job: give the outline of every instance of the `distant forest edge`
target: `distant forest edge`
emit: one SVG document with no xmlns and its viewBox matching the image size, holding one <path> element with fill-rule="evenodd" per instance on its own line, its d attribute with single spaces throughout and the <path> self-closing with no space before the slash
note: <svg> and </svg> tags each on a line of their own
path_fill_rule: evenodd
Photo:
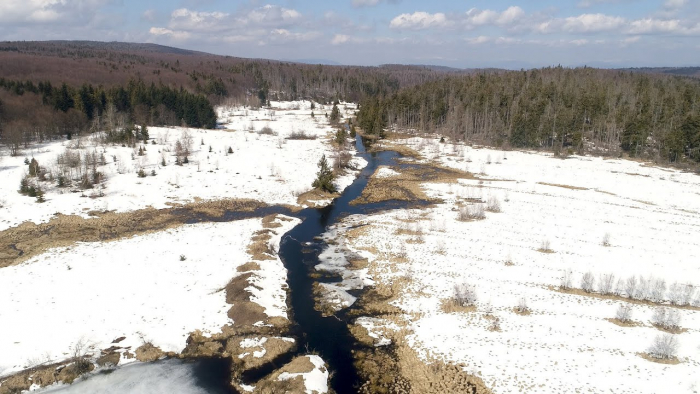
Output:
<svg viewBox="0 0 700 394">
<path fill-rule="evenodd" d="M 438 133 L 456 140 L 465 140 L 488 145 L 521 148 L 551 149 L 556 153 L 588 153 L 608 155 L 626 155 L 652 159 L 662 162 L 700 161 L 700 80 L 687 78 L 588 68 L 572 69 L 556 67 L 542 69 L 450 77 L 413 87 L 382 97 L 369 97 L 362 101 L 358 117 L 359 125 L 366 133 L 380 135 L 388 127 Z"/>
<path fill-rule="evenodd" d="M 12 152 L 35 141 L 99 130 L 136 136 L 136 125 L 182 125 L 211 128 L 216 126 L 215 104 L 266 105 L 271 100 L 309 99 L 319 102 L 342 100 L 361 103 L 358 121 L 365 133 L 381 136 L 388 128 L 440 133 L 448 138 L 495 146 L 552 150 L 558 154 L 581 153 L 639 157 L 674 163 L 700 162 L 700 79 L 687 77 L 700 69 L 690 68 L 649 68 L 618 70 L 556 67 L 523 71 L 454 69 L 428 66 L 385 65 L 377 67 L 329 66 L 215 55 L 151 44 L 79 41 L 51 41 L 47 42 L 0 42 L 0 141 L 12 147 Z"/>
</svg>

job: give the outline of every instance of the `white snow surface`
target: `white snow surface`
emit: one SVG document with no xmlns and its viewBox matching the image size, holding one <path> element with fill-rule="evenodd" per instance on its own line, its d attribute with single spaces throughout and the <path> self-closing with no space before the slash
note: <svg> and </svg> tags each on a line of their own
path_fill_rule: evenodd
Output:
<svg viewBox="0 0 700 394">
<path fill-rule="evenodd" d="M 89 345 L 96 351 L 110 347 L 113 339 L 127 337 L 116 346 L 131 347 L 132 352 L 147 340 L 165 351 L 179 352 L 184 349 L 188 335 L 198 329 L 205 334 L 219 332 L 222 326 L 230 322 L 223 287 L 238 274 L 235 268 L 251 260 L 246 250 L 254 231 L 262 229 L 261 218 L 233 222 L 186 225 L 178 228 L 106 243 L 80 243 L 70 247 L 52 249 L 19 265 L 2 268 L 0 278 L 0 315 L 3 321 L 0 339 L 0 377 L 45 362 L 63 360 L 71 356 L 71 351 L 77 342 Z M 269 316 L 286 316 L 286 270 L 281 261 L 267 261 L 256 274 L 260 286 L 252 300 L 264 307 Z M 275 229 L 272 241 L 278 244 L 281 236 L 298 223 L 298 218 L 279 222 L 283 226 Z"/>
<path fill-rule="evenodd" d="M 154 363 L 134 363 L 107 374 L 89 374 L 86 380 L 79 380 L 70 385 L 59 384 L 35 390 L 44 393 L 85 394 L 120 394 L 129 393 L 138 394 L 142 393 L 157 394 L 205 394 L 209 392 L 207 389 L 200 387 L 191 364 L 183 363 L 178 360 L 164 360 Z"/>
<path fill-rule="evenodd" d="M 700 311 L 678 308 L 685 332 L 676 335 L 680 345 L 677 365 L 658 364 L 641 358 L 660 331 L 649 323 L 655 307 L 631 303 L 637 327 L 621 327 L 606 320 L 614 317 L 620 301 L 556 292 L 564 271 L 572 270 L 574 287 L 579 287 L 583 274 L 590 271 L 596 278 L 609 272 L 624 280 L 633 275 L 665 279 L 667 287 L 675 282 L 700 286 L 700 177 L 690 173 L 645 165 L 634 161 L 577 156 L 562 160 L 540 153 L 477 149 L 461 146 L 453 147 L 431 140 L 416 138 L 403 142 L 421 151 L 426 158 L 452 167 L 486 173 L 493 181 L 464 180 L 456 184 L 424 184 L 425 192 L 446 202 L 433 208 L 351 216 L 338 229 L 369 223 L 368 233 L 344 244 L 356 254 L 362 248 L 377 248 L 381 256 L 406 254 L 410 262 L 390 265 L 380 260 L 370 272 L 376 281 L 390 283 L 398 279 L 412 279 L 395 305 L 403 309 L 409 343 L 428 361 L 435 358 L 468 365 L 466 371 L 481 377 L 494 393 L 533 392 L 697 393 L 700 383 Z M 486 220 L 466 222 L 457 221 L 457 200 L 495 197 L 501 202 L 501 213 L 486 212 Z M 465 283 L 475 285 L 478 297 L 477 313 L 444 313 L 440 304 L 452 298 L 454 285 Z M 423 243 L 407 242 L 416 236 L 396 234 L 400 227 L 422 232 Z M 500 319 L 501 332 L 488 330 L 492 321 L 484 316 L 488 308 Z M 532 312 L 526 316 L 515 314 L 513 308 L 525 297 Z M 390 322 L 357 321 L 370 329 L 390 326 Z M 548 239 L 555 253 L 542 253 L 536 250 Z M 546 185 L 537 182 L 581 187 L 587 191 Z M 610 247 L 601 245 L 605 233 L 610 233 Z M 696 289 L 695 303 L 700 303 L 700 289 Z"/>
<path fill-rule="evenodd" d="M 311 372 L 303 373 L 293 373 L 283 372 L 277 379 L 281 381 L 292 379 L 298 376 L 302 376 L 304 380 L 306 390 L 305 393 L 310 394 L 323 394 L 328 392 L 328 383 L 329 373 L 322 358 L 316 355 L 306 355 L 315 367 Z"/>
<path fill-rule="evenodd" d="M 217 108 L 221 130 L 153 127 L 148 128 L 151 140 L 133 149 L 111 144 L 103 145 L 95 135 L 72 140 L 44 143 L 23 151 L 16 158 L 3 153 L 0 170 L 0 231 L 27 221 L 38 223 L 46 222 L 56 213 L 80 215 L 87 218 L 89 211 L 112 210 L 122 212 L 140 209 L 147 207 L 166 208 L 168 204 L 193 202 L 196 197 L 206 200 L 226 198 L 242 198 L 259 200 L 269 204 L 297 205 L 297 195 L 309 190 L 318 168 L 317 164 L 324 153 L 331 163 L 333 152 L 329 139 L 334 130 L 317 108 L 315 118 L 311 118 L 310 102 L 273 102 L 273 107 L 289 108 L 283 110 L 232 108 Z M 23 160 L 34 158 L 48 171 L 58 175 L 57 156 L 67 151 L 103 155 L 107 164 L 96 168 L 107 177 L 103 187 L 79 191 L 75 184 L 68 188 L 58 188 L 55 182 L 42 182 L 41 186 L 45 193 L 46 203 L 37 203 L 35 198 L 20 195 L 18 191 L 21 179 L 29 170 Z M 175 145 L 186 130 L 191 142 L 189 163 L 182 166 L 175 165 Z M 352 183 L 358 171 L 352 171 L 334 181 L 340 192 Z M 313 140 L 286 140 L 291 133 L 302 131 L 317 138 Z M 345 103 L 340 106 L 342 116 L 355 109 L 354 105 Z M 367 164 L 362 158 L 355 158 L 352 165 L 361 169 Z M 269 127 L 276 135 L 260 134 L 263 127 Z M 136 175 L 141 168 L 149 175 L 142 179 Z M 145 156 L 138 156 L 138 147 L 146 147 Z M 164 158 L 166 163 L 165 168 L 161 164 Z"/>
</svg>

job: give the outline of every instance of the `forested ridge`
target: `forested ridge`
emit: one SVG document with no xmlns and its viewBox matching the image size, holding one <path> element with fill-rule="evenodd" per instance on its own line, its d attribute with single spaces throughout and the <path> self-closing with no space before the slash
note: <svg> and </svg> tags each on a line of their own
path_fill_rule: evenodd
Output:
<svg viewBox="0 0 700 394">
<path fill-rule="evenodd" d="M 403 87 L 417 85 L 450 74 L 468 71 L 450 70 L 438 71 L 426 66 L 389 65 L 380 67 L 328 66 L 220 56 L 151 44 L 112 43 L 83 41 L 50 41 L 46 42 L 0 42 L 0 141 L 11 147 L 13 154 L 22 146 L 58 136 L 70 136 L 98 130 L 130 134 L 135 126 L 158 125 L 184 125 L 195 127 L 213 128 L 217 125 L 213 105 L 227 103 L 260 106 L 275 100 L 311 99 L 322 103 L 336 100 L 358 101 L 365 97 L 391 94 Z"/>
<path fill-rule="evenodd" d="M 553 67 L 541 69 L 450 77 L 401 90 L 394 94 L 370 97 L 362 101 L 358 119 L 360 127 L 367 133 L 381 135 L 388 126 L 408 130 L 433 131 L 452 138 L 496 146 L 523 148 L 551 149 L 558 153 L 626 154 L 630 156 L 650 158 L 665 162 L 700 161 L 700 81 L 696 79 L 598 69 Z"/>
</svg>

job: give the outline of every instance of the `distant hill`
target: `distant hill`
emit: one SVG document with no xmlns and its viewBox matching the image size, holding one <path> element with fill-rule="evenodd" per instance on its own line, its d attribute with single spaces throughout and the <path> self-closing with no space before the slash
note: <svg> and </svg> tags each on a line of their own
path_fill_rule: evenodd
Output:
<svg viewBox="0 0 700 394">
<path fill-rule="evenodd" d="M 134 79 L 139 79 L 147 83 L 162 84 L 204 94 L 212 98 L 257 96 L 266 99 L 272 91 L 284 99 L 310 98 L 327 99 L 337 97 L 351 101 L 357 101 L 368 95 L 391 93 L 403 87 L 412 86 L 440 78 L 448 71 L 435 68 L 407 66 L 397 67 L 368 67 L 329 65 L 317 66 L 331 61 L 316 59 L 298 60 L 294 62 L 215 55 L 207 53 L 147 43 L 80 41 L 17 41 L 13 42 L 0 42 L 0 78 L 11 80 L 49 81 L 54 84 L 66 83 L 72 86 L 79 86 L 85 83 L 107 86 L 123 85 Z"/>
<path fill-rule="evenodd" d="M 700 78 L 700 67 L 644 67 L 640 68 L 625 68 L 620 70 L 641 73 L 660 74 L 673 75 L 691 77 Z"/>
</svg>

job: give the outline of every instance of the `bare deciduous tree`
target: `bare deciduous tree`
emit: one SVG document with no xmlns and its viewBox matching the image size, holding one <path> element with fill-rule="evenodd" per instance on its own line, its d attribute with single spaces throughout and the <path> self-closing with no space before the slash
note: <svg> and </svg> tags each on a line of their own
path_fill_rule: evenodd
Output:
<svg viewBox="0 0 700 394">
<path fill-rule="evenodd" d="M 632 310 L 632 309 L 631 305 L 625 304 L 620 304 L 616 312 L 616 319 L 620 321 L 620 322 L 627 323 L 631 322 Z"/>
<path fill-rule="evenodd" d="M 593 273 L 589 271 L 584 274 L 581 281 L 581 289 L 588 293 L 592 293 L 594 290 L 594 285 L 595 279 Z"/>
<path fill-rule="evenodd" d="M 664 334 L 656 336 L 652 344 L 647 351 L 650 356 L 659 359 L 675 359 L 679 346 L 678 340 L 674 335 L 670 334 Z"/>
</svg>

